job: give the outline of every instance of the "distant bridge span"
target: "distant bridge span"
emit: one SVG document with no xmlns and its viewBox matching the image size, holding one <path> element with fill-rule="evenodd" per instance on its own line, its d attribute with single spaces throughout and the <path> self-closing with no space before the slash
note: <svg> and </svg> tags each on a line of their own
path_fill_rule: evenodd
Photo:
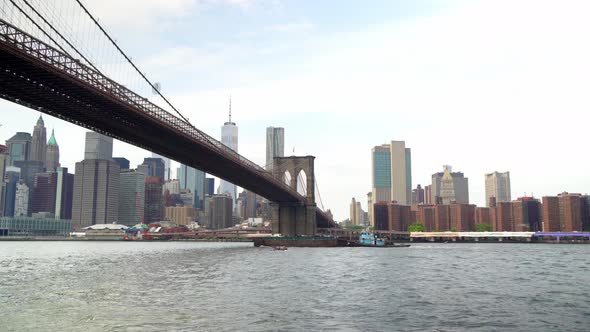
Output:
<svg viewBox="0 0 590 332">
<path fill-rule="evenodd" d="M 277 203 L 302 206 L 306 204 L 306 198 L 264 169 L 240 155 L 223 144 L 144 98 L 79 61 L 0 19 L 0 97 L 131 144 L 159 154 L 224 179 Z M 328 215 L 317 208 L 316 217 L 317 227 L 333 227 L 334 223 Z"/>
</svg>

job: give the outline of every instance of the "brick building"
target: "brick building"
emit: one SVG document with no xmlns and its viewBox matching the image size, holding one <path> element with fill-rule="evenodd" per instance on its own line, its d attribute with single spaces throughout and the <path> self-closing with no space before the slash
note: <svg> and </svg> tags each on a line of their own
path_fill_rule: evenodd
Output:
<svg viewBox="0 0 590 332">
<path fill-rule="evenodd" d="M 435 230 L 440 231 L 450 231 L 450 209 L 449 205 L 435 205 L 434 207 L 435 229 Z"/>
<path fill-rule="evenodd" d="M 475 231 L 475 205 L 465 204 L 450 204 L 450 226 L 451 230 L 460 231 Z"/>
<path fill-rule="evenodd" d="M 560 231 L 565 232 L 582 231 L 582 201 L 581 194 L 572 194 L 564 192 L 564 193 L 558 195 L 559 199 L 560 211 Z"/>
<path fill-rule="evenodd" d="M 512 202 L 496 202 L 495 211 L 495 221 L 492 226 L 494 231 L 500 232 L 507 231 L 513 231 Z"/>
<path fill-rule="evenodd" d="M 477 207 L 475 210 L 475 224 L 487 224 L 491 226 L 493 225 L 492 219 L 491 216 L 491 209 L 487 207 Z"/>
<path fill-rule="evenodd" d="M 560 210 L 559 197 L 553 196 L 546 196 L 542 197 L 543 219 L 543 232 L 553 232 L 560 231 Z"/>
<path fill-rule="evenodd" d="M 373 214 L 376 230 L 399 231 L 407 231 L 408 226 L 416 220 L 412 220 L 412 212 L 410 206 L 400 205 L 395 202 L 378 202 L 374 204 L 374 210 Z"/>
</svg>

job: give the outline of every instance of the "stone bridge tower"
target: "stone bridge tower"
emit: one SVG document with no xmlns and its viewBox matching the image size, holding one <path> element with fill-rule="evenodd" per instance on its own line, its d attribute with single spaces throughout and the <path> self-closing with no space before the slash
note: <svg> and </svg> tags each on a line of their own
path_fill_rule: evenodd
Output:
<svg viewBox="0 0 590 332">
<path fill-rule="evenodd" d="M 315 191 L 314 156 L 293 156 L 289 157 L 275 157 L 272 165 L 273 176 L 283 182 L 286 173 L 290 174 L 290 183 L 288 184 L 292 189 L 297 190 L 298 181 L 300 172 L 304 171 L 306 180 L 305 195 L 306 199 L 304 203 L 272 203 L 272 225 L 273 233 L 279 233 L 285 236 L 307 235 L 311 236 L 316 234 L 316 214 Z"/>
</svg>

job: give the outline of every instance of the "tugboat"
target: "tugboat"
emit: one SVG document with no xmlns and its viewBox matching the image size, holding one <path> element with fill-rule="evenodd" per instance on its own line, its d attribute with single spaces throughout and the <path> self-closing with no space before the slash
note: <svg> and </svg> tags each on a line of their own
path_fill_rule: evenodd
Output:
<svg viewBox="0 0 590 332">
<path fill-rule="evenodd" d="M 363 246 L 385 246 L 385 240 L 381 238 L 378 238 L 375 234 L 368 232 L 362 232 L 360 236 L 359 237 L 359 244 Z"/>
<path fill-rule="evenodd" d="M 340 246 L 353 247 L 374 247 L 383 248 L 404 247 L 410 247 L 410 244 L 387 244 L 386 240 L 382 238 L 378 237 L 373 233 L 368 231 L 365 231 L 360 234 L 358 242 L 353 240 L 347 241 L 339 241 Z"/>
</svg>

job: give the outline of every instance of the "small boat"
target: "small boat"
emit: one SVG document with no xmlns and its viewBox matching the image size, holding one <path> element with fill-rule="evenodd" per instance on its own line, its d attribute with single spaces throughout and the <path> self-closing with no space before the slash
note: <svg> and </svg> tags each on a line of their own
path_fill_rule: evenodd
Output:
<svg viewBox="0 0 590 332">
<path fill-rule="evenodd" d="M 410 247 L 410 244 L 388 244 L 385 239 L 377 237 L 374 233 L 365 231 L 360 234 L 359 238 L 359 242 L 353 240 L 347 241 L 342 241 L 346 243 L 340 243 L 339 242 L 340 246 L 356 247 L 371 247 L 382 248 L 405 247 Z"/>
<path fill-rule="evenodd" d="M 362 232 L 360 236 L 359 237 L 359 243 L 364 246 L 385 246 L 386 243 L 384 239 L 380 238 L 379 238 L 374 234 L 370 232 Z"/>
<path fill-rule="evenodd" d="M 285 246 L 276 246 L 272 248 L 275 250 L 284 250 L 282 251 L 289 249 Z"/>
</svg>

